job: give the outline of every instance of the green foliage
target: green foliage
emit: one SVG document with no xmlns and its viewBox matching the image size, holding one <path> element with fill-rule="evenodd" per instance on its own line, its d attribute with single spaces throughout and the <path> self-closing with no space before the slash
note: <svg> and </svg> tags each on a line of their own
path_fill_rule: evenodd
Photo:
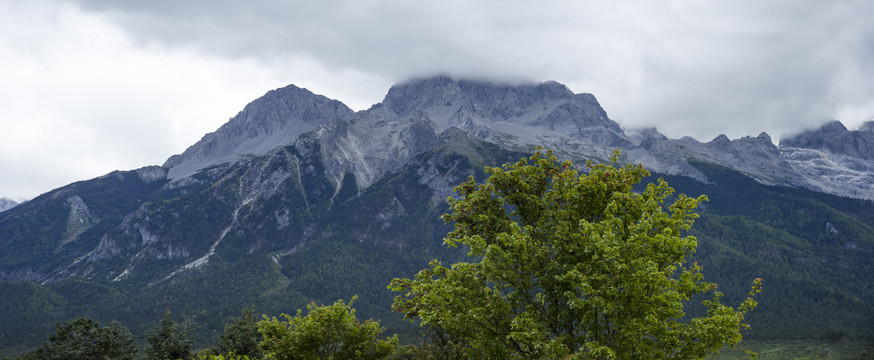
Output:
<svg viewBox="0 0 874 360">
<path fill-rule="evenodd" d="M 217 355 L 213 354 L 205 354 L 199 355 L 194 358 L 197 360 L 243 360 L 258 359 L 258 357 L 252 357 L 245 355 L 239 355 L 232 351 L 227 354 L 221 354 Z"/>
<path fill-rule="evenodd" d="M 436 326 L 427 326 L 425 331 L 427 339 L 418 345 L 410 345 L 402 346 L 396 353 L 392 355 L 391 359 L 442 360 L 463 360 L 468 358 L 465 353 L 467 348 L 467 344 L 464 340 L 450 334 L 443 329 Z"/>
<path fill-rule="evenodd" d="M 48 288 L 27 282 L 0 282 L 0 327 L 0 357 L 28 352 L 39 346 L 53 329 L 52 324 L 70 318 L 64 316 L 63 309 L 67 302 L 62 296 Z"/>
<path fill-rule="evenodd" d="M 220 336 L 218 344 L 219 351 L 223 354 L 228 355 L 232 353 L 239 356 L 250 356 L 256 358 L 261 356 L 259 345 L 261 339 L 261 335 L 258 331 L 258 322 L 253 308 L 250 307 L 242 310 L 240 317 L 234 319 L 226 325 L 224 331 Z"/>
<path fill-rule="evenodd" d="M 25 359 L 61 360 L 126 359 L 130 360 L 135 359 L 137 349 L 132 336 L 128 329 L 115 322 L 106 327 L 100 327 L 96 321 L 86 318 L 78 318 L 68 323 L 62 324 L 56 324 L 56 333 L 49 336 L 48 342 L 31 354 L 27 355 Z"/>
<path fill-rule="evenodd" d="M 160 322 L 159 321 L 146 337 L 147 343 L 144 349 L 144 354 L 147 359 L 156 360 L 173 360 L 182 359 L 184 360 L 192 358 L 190 333 L 186 325 L 181 328 L 172 320 L 170 311 L 163 312 Z"/>
<path fill-rule="evenodd" d="M 381 341 L 377 339 L 383 330 L 377 321 L 369 320 L 362 323 L 357 319 L 352 304 L 357 297 L 353 297 L 348 306 L 341 299 L 330 306 L 317 306 L 314 302 L 307 306 L 308 313 L 305 317 L 300 309 L 295 317 L 283 314 L 285 322 L 279 321 L 276 317 L 259 322 L 259 328 L 263 336 L 262 348 L 268 358 L 280 360 L 289 359 L 383 359 L 390 355 L 398 345 L 397 335 Z"/>
<path fill-rule="evenodd" d="M 404 294 L 395 299 L 394 309 L 421 320 L 422 324 L 437 326 L 470 342 L 468 355 L 501 358 L 549 358 L 570 356 L 576 358 L 701 358 L 724 346 L 740 343 L 745 314 L 757 305 L 750 296 L 735 308 L 723 305 L 715 285 L 702 280 L 701 266 L 686 261 L 686 256 L 697 249 L 696 238 L 684 235 L 698 215 L 692 212 L 705 197 L 694 199 L 680 194 L 665 213 L 661 205 L 674 191 L 663 181 L 648 185 L 642 193 L 633 192 L 633 186 L 650 174 L 640 166 L 587 165 L 589 174 L 582 174 L 569 162 L 558 163 L 552 152 L 538 152 L 533 156 L 502 168 L 487 168 L 491 175 L 483 185 L 471 178 L 455 188 L 462 198 L 449 200 L 452 212 L 442 217 L 456 227 L 444 240 L 448 246 L 469 246 L 469 255 L 479 262 L 465 262 L 446 267 L 435 260 L 412 279 L 394 279 L 389 287 Z M 704 316 L 691 318 L 684 313 L 684 306 L 693 296 L 711 292 Z M 749 296 L 760 291 L 761 280 L 755 280 Z"/>
</svg>

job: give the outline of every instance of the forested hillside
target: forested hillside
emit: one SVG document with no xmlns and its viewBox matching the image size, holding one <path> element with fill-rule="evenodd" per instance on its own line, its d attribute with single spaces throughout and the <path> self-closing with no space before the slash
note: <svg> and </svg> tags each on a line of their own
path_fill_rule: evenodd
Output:
<svg viewBox="0 0 874 360">
<path fill-rule="evenodd" d="M 315 222 L 306 229 L 310 237 L 291 251 L 248 251 L 252 247 L 231 241 L 221 243 L 208 263 L 160 282 L 167 274 L 134 282 L 75 278 L 40 285 L 30 282 L 1 282 L 3 293 L 0 315 L 6 321 L 0 339 L 8 356 L 35 347 L 51 332 L 54 323 L 85 315 L 105 323 L 116 320 L 129 327 L 135 336 L 142 337 L 152 322 L 167 308 L 194 323 L 196 346 L 205 347 L 215 343 L 225 321 L 250 304 L 259 314 L 291 313 L 313 300 L 322 305 L 359 295 L 356 305 L 361 317 L 380 319 L 389 333 L 400 333 L 402 341 L 416 341 L 418 329 L 389 310 L 393 295 L 385 287 L 393 277 L 408 277 L 435 258 L 450 262 L 462 258 L 464 250 L 443 247 L 442 238 L 449 229 L 438 217 L 448 209 L 443 199 L 424 183 L 428 172 L 434 171 L 443 181 L 457 183 L 470 173 L 482 179 L 482 165 L 505 163 L 521 156 L 469 139 L 465 142 L 453 141 L 434 151 L 419 155 L 413 163 L 360 193 L 345 195 L 320 213 L 310 213 Z M 711 199 L 700 207 L 701 216 L 690 232 L 700 240 L 694 259 L 704 266 L 705 280 L 716 282 L 730 304 L 745 296 L 751 278 L 763 277 L 765 290 L 758 299 L 761 305 L 748 316 L 751 329 L 746 336 L 752 339 L 841 339 L 872 340 L 872 312 L 870 274 L 874 273 L 870 251 L 874 246 L 873 202 L 836 197 L 790 188 L 764 186 L 726 168 L 703 163 L 694 164 L 714 181 L 708 185 L 682 177 L 665 177 L 674 188 L 689 195 L 707 194 Z M 157 193 L 147 195 L 171 204 L 192 195 Z M 268 239 L 262 235 L 247 244 Z M 197 230 L 198 222 L 185 224 Z M 213 194 L 217 188 L 206 187 Z"/>
</svg>

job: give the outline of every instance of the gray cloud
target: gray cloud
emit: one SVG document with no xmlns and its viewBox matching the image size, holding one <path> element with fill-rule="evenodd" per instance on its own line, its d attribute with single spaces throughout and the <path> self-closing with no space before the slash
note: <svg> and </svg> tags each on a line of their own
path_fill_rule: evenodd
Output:
<svg viewBox="0 0 874 360">
<path fill-rule="evenodd" d="M 594 93 L 604 104 L 608 112 L 628 126 L 657 126 L 672 135 L 688 134 L 707 139 L 721 133 L 739 136 L 766 130 L 779 135 L 794 132 L 842 115 L 851 127 L 874 114 L 871 97 L 874 82 L 866 81 L 872 73 L 872 22 L 867 18 L 874 10 L 870 2 L 856 1 L 821 2 L 774 1 L 618 2 L 440 1 L 426 2 L 394 1 L 261 1 L 257 2 L 213 1 L 139 1 L 81 0 L 86 9 L 107 14 L 142 42 L 188 47 L 226 57 L 251 57 L 280 68 L 288 58 L 309 57 L 331 70 L 353 70 L 382 80 L 382 86 L 412 77 L 435 73 L 517 80 L 555 80 L 571 85 L 575 91 Z M 383 93 L 372 86 L 361 86 L 373 94 L 355 93 L 355 98 L 375 98 Z"/>
</svg>

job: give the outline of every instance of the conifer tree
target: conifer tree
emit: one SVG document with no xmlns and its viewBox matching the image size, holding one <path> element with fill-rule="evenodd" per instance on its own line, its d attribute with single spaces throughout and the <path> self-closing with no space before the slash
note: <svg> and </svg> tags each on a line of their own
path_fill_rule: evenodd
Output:
<svg viewBox="0 0 874 360">
<path fill-rule="evenodd" d="M 137 350 L 136 345 L 129 330 L 115 321 L 106 327 L 101 327 L 98 322 L 91 319 L 82 317 L 67 323 L 55 325 L 57 331 L 49 337 L 49 341 L 34 352 L 25 357 L 25 359 L 59 359 L 70 360 L 111 359 L 131 360 L 136 358 Z"/>
<path fill-rule="evenodd" d="M 186 360 L 192 358 L 193 354 L 191 350 L 192 341 L 190 337 L 190 330 L 185 326 L 180 326 L 173 321 L 171 317 L 171 312 L 168 310 L 163 313 L 161 319 L 146 337 L 147 343 L 144 349 L 144 354 L 147 359 L 154 360 Z"/>
</svg>

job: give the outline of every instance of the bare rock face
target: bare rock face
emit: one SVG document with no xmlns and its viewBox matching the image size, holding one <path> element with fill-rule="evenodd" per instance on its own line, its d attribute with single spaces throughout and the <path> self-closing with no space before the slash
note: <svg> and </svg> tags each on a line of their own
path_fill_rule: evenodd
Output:
<svg viewBox="0 0 874 360">
<path fill-rule="evenodd" d="M 346 120 L 338 119 L 322 126 L 315 132 L 302 135 L 295 143 L 296 147 L 302 151 L 318 150 L 320 159 L 325 165 L 325 172 L 332 183 L 339 184 L 344 176 L 349 173 L 354 175 L 359 189 L 364 189 L 390 171 L 398 169 L 414 156 L 430 149 L 437 139 L 439 132 L 435 124 L 426 117 L 410 116 L 399 118 L 393 114 L 376 111 L 369 111 L 356 114 Z"/>
<path fill-rule="evenodd" d="M 385 107 L 400 117 L 405 117 L 418 111 L 434 121 L 441 131 L 454 126 L 485 139 L 500 138 L 502 134 L 518 138 L 518 133 L 526 133 L 533 136 L 530 142 L 535 144 L 537 135 L 543 135 L 548 131 L 600 146 L 623 147 L 631 144 L 618 125 L 610 119 L 592 94 L 574 94 L 565 86 L 556 82 L 546 82 L 538 84 L 509 85 L 478 81 L 456 80 L 442 76 L 433 78 L 417 80 L 392 87 L 381 104 L 373 107 Z"/>
<path fill-rule="evenodd" d="M 164 180 L 167 178 L 168 173 L 168 169 L 163 167 L 157 166 L 148 166 L 133 171 L 143 182 L 148 183 Z"/>
</svg>

